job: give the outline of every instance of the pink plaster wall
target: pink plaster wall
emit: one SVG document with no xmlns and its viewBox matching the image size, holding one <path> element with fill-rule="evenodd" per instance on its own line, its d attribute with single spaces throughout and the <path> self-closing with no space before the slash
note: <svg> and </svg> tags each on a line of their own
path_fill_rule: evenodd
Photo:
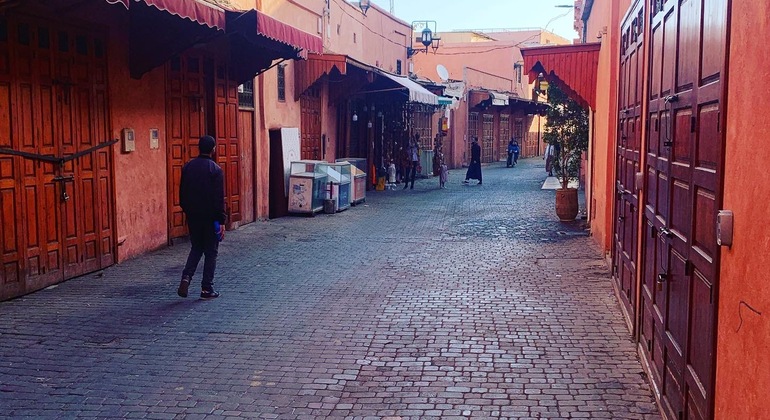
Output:
<svg viewBox="0 0 770 420">
<path fill-rule="evenodd" d="M 113 146 L 114 153 L 116 236 L 118 242 L 117 261 L 122 261 L 163 246 L 168 242 L 167 219 L 166 150 L 165 137 L 166 133 L 165 80 L 163 67 L 154 70 L 139 80 L 131 79 L 128 72 L 128 40 L 121 29 L 110 33 L 108 54 L 109 66 L 110 125 L 113 138 L 120 138 L 122 128 L 134 128 L 136 138 L 136 152 L 122 153 L 119 145 Z M 103 18 L 114 28 L 128 28 L 128 16 L 122 8 L 114 7 L 115 12 Z M 159 148 L 151 150 L 149 143 L 149 132 L 152 127 L 160 130 Z"/>
<path fill-rule="evenodd" d="M 767 165 L 770 160 L 770 150 L 767 146 L 770 128 L 762 115 L 770 106 L 770 96 L 757 92 L 758 82 L 770 79 L 770 44 L 758 41 L 757 35 L 770 33 L 770 6 L 767 2 L 750 0 L 733 0 L 730 34 L 725 163 L 723 208 L 734 211 L 735 218 L 733 247 L 721 247 L 720 278 L 719 282 L 715 419 L 759 419 L 768 417 L 767 391 L 770 387 L 770 365 L 767 351 L 770 347 L 770 283 L 767 278 L 767 268 L 770 264 L 770 221 L 765 204 L 770 193 L 770 177 L 767 172 Z M 762 314 L 750 311 L 749 306 Z"/>
<path fill-rule="evenodd" d="M 420 76 L 435 81 L 440 82 L 436 69 L 439 63 L 448 69 L 450 79 L 459 81 L 464 80 L 465 67 L 470 67 L 476 70 L 508 79 L 514 79 L 514 64 L 523 60 L 519 49 L 513 46 L 514 42 L 489 41 L 491 42 L 475 42 L 455 44 L 442 44 L 436 52 L 420 53 L 413 56 L 414 72 Z M 516 83 L 505 89 L 522 97 L 529 98 L 527 84 L 526 75 L 522 75 L 521 83 Z"/>
</svg>

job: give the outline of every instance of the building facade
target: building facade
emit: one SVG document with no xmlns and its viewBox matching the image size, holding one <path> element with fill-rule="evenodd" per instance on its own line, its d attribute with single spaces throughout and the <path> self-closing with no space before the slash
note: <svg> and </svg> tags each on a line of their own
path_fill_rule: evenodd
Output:
<svg viewBox="0 0 770 420">
<path fill-rule="evenodd" d="M 99 0 L 75 3 L 65 1 L 4 3 L 0 29 L 0 53 L 4 57 L 2 69 L 2 139 L 0 143 L 2 230 L 0 299 L 18 296 L 110 265 L 166 245 L 187 233 L 176 195 L 181 166 L 196 153 L 197 138 L 207 133 L 217 137 L 219 161 L 225 172 L 227 209 L 232 227 L 255 217 L 247 204 L 243 180 L 250 178 L 251 168 L 243 163 L 242 154 L 254 143 L 244 132 L 251 123 L 238 113 L 238 86 L 269 66 L 273 60 L 299 58 L 300 51 L 321 49 L 321 41 L 251 8 L 235 9 L 231 2 L 224 7 L 215 2 Z"/>
<path fill-rule="evenodd" d="M 674 419 L 764 418 L 769 404 L 762 398 L 770 380 L 770 372 L 763 349 L 768 345 L 770 325 L 762 320 L 770 298 L 762 272 L 768 253 L 748 251 L 768 248 L 769 231 L 754 201 L 767 190 L 761 170 L 770 157 L 758 143 L 767 130 L 753 114 L 765 106 L 762 95 L 751 94 L 752 84 L 769 73 L 763 63 L 770 49 L 751 40 L 767 32 L 767 5 L 746 1 L 584 1 L 576 1 L 583 41 L 599 45 L 594 63 L 582 63 L 594 70 L 580 75 L 564 63 L 581 61 L 580 51 L 593 44 L 576 45 L 564 51 L 524 50 L 525 60 L 533 76 L 544 69 L 553 82 L 564 84 L 591 108 L 590 184 L 589 199 L 592 232 L 612 266 L 615 290 L 664 417 Z"/>
</svg>

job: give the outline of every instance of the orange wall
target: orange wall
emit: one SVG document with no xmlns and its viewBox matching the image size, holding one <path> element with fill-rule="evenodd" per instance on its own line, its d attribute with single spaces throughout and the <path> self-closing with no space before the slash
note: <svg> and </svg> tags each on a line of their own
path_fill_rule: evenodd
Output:
<svg viewBox="0 0 770 420">
<path fill-rule="evenodd" d="M 139 80 L 131 79 L 128 72 L 128 42 L 123 28 L 128 28 L 128 15 L 123 8 L 113 6 L 104 18 L 111 28 L 120 28 L 110 33 L 109 60 L 111 133 L 113 138 L 120 138 L 122 128 L 134 128 L 136 138 L 136 151 L 122 154 L 120 145 L 113 146 L 114 154 L 116 235 L 119 245 L 117 250 L 118 262 L 168 244 L 167 215 L 166 135 L 165 80 L 163 67 L 154 70 Z M 149 131 L 152 127 L 160 130 L 159 148 L 150 150 Z"/>
<path fill-rule="evenodd" d="M 597 72 L 597 82 L 596 107 L 593 114 L 593 128 L 591 142 L 591 149 L 593 161 L 588 171 L 588 192 L 592 235 L 605 254 L 610 253 L 613 230 L 613 221 L 615 165 L 615 151 L 617 135 L 617 116 L 618 99 L 617 86 L 619 63 L 620 22 L 628 7 L 629 1 L 596 0 L 594 4 L 587 25 L 589 38 L 588 42 L 602 41 Z M 598 40 L 595 35 L 604 28 L 608 31 Z"/>
<path fill-rule="evenodd" d="M 767 168 L 770 156 L 767 140 L 770 136 L 770 127 L 761 114 L 770 108 L 770 96 L 757 91 L 757 82 L 770 79 L 770 44 L 757 41 L 757 35 L 770 33 L 770 3 L 752 0 L 733 0 L 730 36 L 729 66 L 724 187 L 724 209 L 732 210 L 735 215 L 735 234 L 732 248 L 722 247 L 719 292 L 715 417 L 719 419 L 759 419 L 768 417 L 767 392 L 770 388 L 770 284 L 767 273 L 770 262 L 770 221 L 766 209 L 766 198 L 770 192 Z M 761 317 L 744 305 L 749 305 L 762 313 Z"/>
</svg>

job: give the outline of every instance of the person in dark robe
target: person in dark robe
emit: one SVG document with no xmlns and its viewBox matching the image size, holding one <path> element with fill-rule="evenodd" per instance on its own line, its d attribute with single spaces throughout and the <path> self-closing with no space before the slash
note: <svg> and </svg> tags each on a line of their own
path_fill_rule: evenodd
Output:
<svg viewBox="0 0 770 420">
<path fill-rule="evenodd" d="M 478 184 L 481 185 L 482 183 L 482 179 L 481 164 L 480 160 L 481 156 L 481 148 L 478 142 L 477 137 L 473 137 L 471 148 L 471 161 L 466 174 L 466 177 L 463 183 L 468 184 L 470 179 L 474 179 L 479 181 Z"/>
</svg>

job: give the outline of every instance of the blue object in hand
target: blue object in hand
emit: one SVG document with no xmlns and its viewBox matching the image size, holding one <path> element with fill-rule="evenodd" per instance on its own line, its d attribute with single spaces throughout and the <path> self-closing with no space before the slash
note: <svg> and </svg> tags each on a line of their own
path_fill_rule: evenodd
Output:
<svg viewBox="0 0 770 420">
<path fill-rule="evenodd" d="M 220 222 L 216 221 L 214 223 L 214 230 L 217 237 L 218 241 L 222 241 L 222 235 L 220 235 Z"/>
</svg>

